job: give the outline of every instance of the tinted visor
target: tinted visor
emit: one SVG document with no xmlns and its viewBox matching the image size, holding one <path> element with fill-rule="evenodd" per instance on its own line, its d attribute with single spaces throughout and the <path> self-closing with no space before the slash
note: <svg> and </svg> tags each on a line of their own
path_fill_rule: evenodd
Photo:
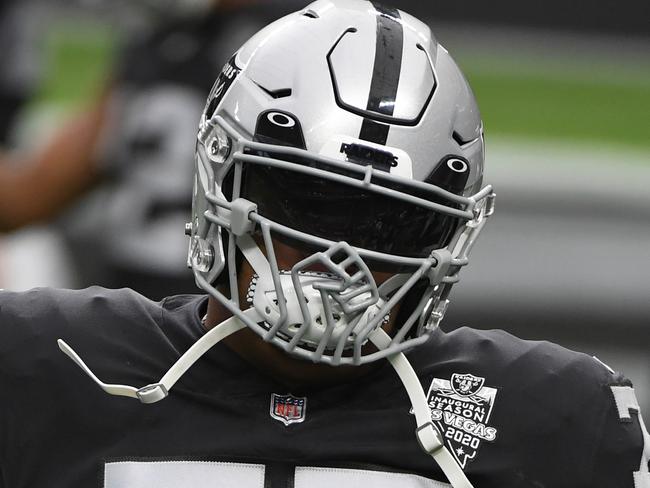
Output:
<svg viewBox="0 0 650 488">
<path fill-rule="evenodd" d="M 291 170 L 250 163 L 244 165 L 242 192 L 242 197 L 257 203 L 259 214 L 273 221 L 299 231 L 336 242 L 345 241 L 353 246 L 383 253 L 407 257 L 427 257 L 432 250 L 447 246 L 462 219 L 444 214 L 424 207 L 373 191 L 365 190 L 332 180 Z M 457 204 L 413 188 L 384 181 L 383 186 L 453 208 L 460 208 Z M 291 162 L 319 168 L 361 180 L 364 175 L 354 172 L 349 172 L 310 161 L 301 160 L 291 157 Z M 268 154 L 256 153 L 262 156 L 271 156 Z M 298 247 L 306 248 L 303 242 Z"/>
</svg>

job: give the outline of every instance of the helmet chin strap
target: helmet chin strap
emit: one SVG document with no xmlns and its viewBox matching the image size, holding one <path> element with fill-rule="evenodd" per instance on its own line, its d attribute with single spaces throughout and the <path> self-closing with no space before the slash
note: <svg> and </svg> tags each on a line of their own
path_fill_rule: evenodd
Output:
<svg viewBox="0 0 650 488">
<path fill-rule="evenodd" d="M 247 326 L 236 316 L 232 316 L 206 333 L 185 352 L 172 366 L 158 382 L 138 388 L 132 386 L 106 383 L 100 380 L 84 362 L 71 346 L 61 339 L 57 341 L 59 348 L 87 374 L 102 390 L 111 395 L 135 398 L 146 404 L 157 402 L 167 397 L 171 389 L 175 384 L 189 369 L 199 359 L 216 344 L 230 335 Z M 248 319 L 259 320 L 257 312 L 253 309 L 249 309 L 243 312 Z"/>
</svg>

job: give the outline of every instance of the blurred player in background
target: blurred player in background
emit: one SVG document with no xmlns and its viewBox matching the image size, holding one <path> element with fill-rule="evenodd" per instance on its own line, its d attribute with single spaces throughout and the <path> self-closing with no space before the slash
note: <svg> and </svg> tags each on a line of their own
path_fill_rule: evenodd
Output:
<svg viewBox="0 0 650 488">
<path fill-rule="evenodd" d="M 17 116 L 21 109 L 34 93 L 42 76 L 42 59 L 38 44 L 41 38 L 37 24 L 34 20 L 34 1 L 26 0 L 18 2 L 14 0 L 4 0 L 0 5 L 0 45 L 3 51 L 0 61 L 0 148 L 11 145 L 11 131 Z"/>
<path fill-rule="evenodd" d="M 75 261 L 80 285 L 101 284 L 112 287 L 131 287 L 150 297 L 158 298 L 174 292 L 194 290 L 193 279 L 182 261 L 187 247 L 182 229 L 190 210 L 187 195 L 191 189 L 190 173 L 195 127 L 211 84 L 225 61 L 240 44 L 267 21 L 282 12 L 272 12 L 262 0 L 178 0 L 166 2 L 139 2 L 138 7 L 145 10 L 157 26 L 144 34 L 135 34 L 121 53 L 110 83 L 90 108 L 62 126 L 50 141 L 39 146 L 31 155 L 0 159 L 0 230 L 8 231 L 58 217 L 72 205 L 61 220 L 65 240 Z"/>
</svg>

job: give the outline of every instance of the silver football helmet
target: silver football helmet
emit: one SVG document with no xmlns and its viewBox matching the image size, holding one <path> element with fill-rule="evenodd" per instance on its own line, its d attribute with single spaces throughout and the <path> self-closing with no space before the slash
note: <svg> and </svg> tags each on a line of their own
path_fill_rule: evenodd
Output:
<svg viewBox="0 0 650 488">
<path fill-rule="evenodd" d="M 449 292 L 493 206 L 492 187 L 481 188 L 484 154 L 482 124 L 474 96 L 456 64 L 423 23 L 408 14 L 365 1 L 321 0 L 268 26 L 244 45 L 225 67 L 212 89 L 200 122 L 196 154 L 196 169 L 189 260 L 198 285 L 235 313 L 260 336 L 296 356 L 333 365 L 363 364 L 423 343 L 444 316 Z M 278 241 L 308 251 L 308 257 L 288 270 L 277 267 L 273 243 Z M 364 347 L 373 331 L 399 313 L 390 345 L 380 351 Z M 239 254 L 256 271 L 245 300 L 240 300 L 238 277 Z M 391 272 L 393 277 L 378 285 L 372 271 Z M 229 293 L 215 285 L 222 276 L 229 285 Z M 257 314 L 242 314 L 251 307 Z"/>
</svg>

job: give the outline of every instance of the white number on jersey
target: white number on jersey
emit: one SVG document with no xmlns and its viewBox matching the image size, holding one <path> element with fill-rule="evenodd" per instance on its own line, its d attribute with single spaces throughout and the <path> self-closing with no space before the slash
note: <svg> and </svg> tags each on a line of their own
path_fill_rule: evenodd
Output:
<svg viewBox="0 0 650 488">
<path fill-rule="evenodd" d="M 650 473 L 648 465 L 650 458 L 650 436 L 643 420 L 638 402 L 635 395 L 633 388 L 626 386 L 613 386 L 611 387 L 620 420 L 625 422 L 632 420 L 631 411 L 636 411 L 644 445 L 640 463 L 639 471 L 633 473 L 635 488 L 650 488 Z"/>
<path fill-rule="evenodd" d="M 263 488 L 269 484 L 265 477 L 265 465 L 228 462 L 186 461 L 118 461 L 105 463 L 104 488 L 233 488 Z M 412 474 L 330 467 L 326 468 L 316 467 L 295 467 L 294 476 L 294 488 L 358 488 L 362 487 L 383 488 L 453 488 L 448 484 Z"/>
</svg>

